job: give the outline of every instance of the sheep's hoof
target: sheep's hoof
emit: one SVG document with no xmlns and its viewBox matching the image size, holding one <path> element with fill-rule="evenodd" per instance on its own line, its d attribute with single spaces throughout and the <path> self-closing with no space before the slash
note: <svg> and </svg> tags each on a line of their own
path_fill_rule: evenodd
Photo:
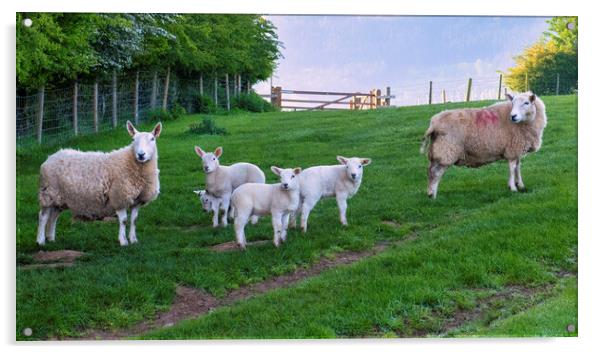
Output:
<svg viewBox="0 0 602 354">
<path fill-rule="evenodd" d="M 518 186 L 518 190 L 521 192 L 526 192 L 527 190 L 525 186 L 524 185 L 522 186 Z"/>
<path fill-rule="evenodd" d="M 436 194 L 432 193 L 427 193 L 428 198 L 432 199 L 436 199 Z"/>
<path fill-rule="evenodd" d="M 125 241 L 120 241 L 120 246 L 124 247 L 129 245 L 127 240 L 123 240 Z"/>
<path fill-rule="evenodd" d="M 243 251 L 247 250 L 246 249 L 246 245 L 244 244 L 240 244 L 239 242 L 238 247 Z"/>
</svg>

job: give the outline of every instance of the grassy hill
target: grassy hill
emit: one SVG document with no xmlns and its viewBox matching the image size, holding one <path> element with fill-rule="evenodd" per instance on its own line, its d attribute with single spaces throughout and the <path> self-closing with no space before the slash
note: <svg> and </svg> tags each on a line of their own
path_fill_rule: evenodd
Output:
<svg viewBox="0 0 602 354">
<path fill-rule="evenodd" d="M 44 250 L 70 249 L 86 253 L 73 267 L 50 269 L 24 269 L 39 248 L 35 242 L 37 225 L 37 191 L 39 166 L 58 146 L 17 151 L 17 339 L 40 339 L 79 336 L 93 330 L 127 328 L 170 308 L 178 285 L 201 289 L 221 299 L 233 290 L 306 267 L 345 251 L 367 250 L 386 240 L 393 245 L 383 252 L 347 266 L 336 267 L 289 287 L 219 308 L 205 316 L 145 335 L 149 338 L 262 338 L 383 337 L 438 335 L 559 335 L 577 313 L 575 292 L 564 289 L 577 275 L 577 100 L 576 96 L 544 97 L 549 119 L 541 150 L 523 159 L 522 173 L 528 192 L 512 194 L 507 187 L 507 165 L 504 161 L 478 169 L 450 168 L 441 183 L 437 200 L 426 198 L 426 157 L 419 154 L 420 140 L 432 115 L 446 108 L 487 105 L 491 102 L 421 106 L 369 111 L 285 112 L 215 116 L 216 124 L 229 132 L 224 136 L 194 135 L 187 128 L 201 116 L 189 116 L 166 124 L 158 141 L 162 193 L 156 201 L 141 209 L 137 224 L 139 244 L 122 248 L 117 241 L 118 222 L 73 222 L 68 211 L 59 218 L 56 242 L 45 245 Z M 307 235 L 293 229 L 283 247 L 277 249 L 270 243 L 251 247 L 245 252 L 215 252 L 208 247 L 235 239 L 232 227 L 212 229 L 209 215 L 201 212 L 199 201 L 192 191 L 204 184 L 200 161 L 192 149 L 195 144 L 208 151 L 223 145 L 222 165 L 245 160 L 256 164 L 265 171 L 268 182 L 277 181 L 269 166 L 289 167 L 336 163 L 335 155 L 370 157 L 374 162 L 365 168 L 362 188 L 349 202 L 347 228 L 340 226 L 335 200 L 321 200 L 311 215 Z M 112 150 L 131 142 L 125 128 L 75 139 L 64 145 L 86 150 Z M 542 323 L 544 330 L 522 325 L 529 316 L 524 309 L 536 310 L 552 301 L 548 309 L 562 311 L 562 316 L 552 316 Z M 247 230 L 247 240 L 272 240 L 269 216 Z M 32 328 L 32 337 L 22 335 L 23 328 Z M 470 315 L 466 321 L 455 321 L 464 313 Z M 151 130 L 150 123 L 139 130 Z"/>
</svg>

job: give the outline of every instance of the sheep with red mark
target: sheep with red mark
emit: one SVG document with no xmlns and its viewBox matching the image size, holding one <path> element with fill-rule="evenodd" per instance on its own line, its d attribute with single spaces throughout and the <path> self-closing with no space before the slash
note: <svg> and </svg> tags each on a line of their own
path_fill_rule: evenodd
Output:
<svg viewBox="0 0 602 354">
<path fill-rule="evenodd" d="M 444 111 L 432 117 L 429 127 L 424 136 L 421 152 L 427 152 L 430 163 L 428 170 L 428 197 L 436 198 L 439 183 L 445 171 L 452 165 L 466 166 L 475 168 L 499 160 L 507 160 L 509 164 L 509 176 L 508 185 L 511 191 L 524 190 L 520 167 L 522 157 L 528 153 L 538 151 L 541 146 L 543 133 L 547 120 L 544 102 L 530 91 L 513 96 L 508 94 L 507 100 L 481 109 L 460 109 Z"/>
</svg>

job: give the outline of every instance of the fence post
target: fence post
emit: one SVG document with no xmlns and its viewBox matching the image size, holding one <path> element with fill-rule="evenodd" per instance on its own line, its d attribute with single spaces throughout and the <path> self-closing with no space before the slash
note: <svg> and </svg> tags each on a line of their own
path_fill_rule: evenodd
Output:
<svg viewBox="0 0 602 354">
<path fill-rule="evenodd" d="M 249 79 L 247 79 L 247 94 L 250 94 L 251 88 L 251 84 Z"/>
<path fill-rule="evenodd" d="M 428 103 L 429 105 L 432 104 L 432 81 L 429 81 L 429 98 Z"/>
<path fill-rule="evenodd" d="M 74 83 L 73 96 L 73 123 L 74 135 L 77 136 L 78 134 L 78 85 L 77 78 Z"/>
<path fill-rule="evenodd" d="M 202 72 L 199 76 L 199 92 L 202 97 L 204 95 L 203 88 L 203 79 Z"/>
<path fill-rule="evenodd" d="M 386 96 L 385 101 L 386 106 L 390 106 L 390 99 L 391 91 L 390 87 L 386 87 L 386 94 L 387 98 Z"/>
<path fill-rule="evenodd" d="M 446 91 L 444 90 L 442 90 L 442 98 L 444 105 L 447 101 L 446 96 Z"/>
<path fill-rule="evenodd" d="M 282 88 L 278 86 L 279 87 L 272 87 L 271 96 L 271 102 L 275 107 L 280 108 L 281 107 L 282 99 Z"/>
<path fill-rule="evenodd" d="M 558 73 L 557 72 L 556 81 L 556 94 L 558 97 L 559 93 L 560 77 Z"/>
<path fill-rule="evenodd" d="M 98 83 L 96 80 L 94 84 L 93 95 L 93 122 L 94 130 L 97 134 L 98 130 Z"/>
<path fill-rule="evenodd" d="M 43 86 L 38 89 L 38 116 L 37 139 L 39 144 L 43 143 L 42 142 L 43 127 L 44 111 L 44 100 L 45 90 L 44 86 Z"/>
<path fill-rule="evenodd" d="M 214 82 L 214 102 L 217 107 L 218 104 L 218 82 L 217 75 L 215 75 Z"/>
<path fill-rule="evenodd" d="M 471 91 L 472 85 L 472 78 L 469 78 L 468 82 L 466 98 L 466 102 L 469 102 L 470 100 Z"/>
<path fill-rule="evenodd" d="M 167 106 L 169 93 L 169 85 L 171 69 L 168 65 L 165 81 L 163 96 L 163 100 L 162 105 L 163 110 L 167 110 Z"/>
<path fill-rule="evenodd" d="M 382 98 L 380 97 L 382 94 L 382 93 L 381 89 L 377 89 L 376 94 L 377 95 L 376 100 L 376 106 L 378 107 L 382 106 Z"/>
<path fill-rule="evenodd" d="M 229 86 L 229 82 L 228 73 L 226 73 L 225 76 L 225 82 L 226 100 L 226 105 L 228 112 L 230 109 L 230 99 Z"/>
<path fill-rule="evenodd" d="M 134 89 L 134 116 L 135 124 L 138 125 L 139 121 L 139 106 L 138 108 L 139 102 L 139 72 L 137 69 L 136 73 Z"/>
<path fill-rule="evenodd" d="M 153 77 L 152 87 L 151 94 L 150 105 L 152 109 L 156 108 L 156 102 L 158 86 L 158 75 L 157 70 L 154 70 Z"/>
<path fill-rule="evenodd" d="M 501 98 L 502 81 L 502 74 L 500 74 L 499 77 L 498 94 L 498 95 L 497 99 L 500 100 Z"/>
<path fill-rule="evenodd" d="M 113 128 L 117 128 L 117 80 L 116 71 L 114 68 L 113 72 L 112 89 L 112 120 Z"/>
</svg>

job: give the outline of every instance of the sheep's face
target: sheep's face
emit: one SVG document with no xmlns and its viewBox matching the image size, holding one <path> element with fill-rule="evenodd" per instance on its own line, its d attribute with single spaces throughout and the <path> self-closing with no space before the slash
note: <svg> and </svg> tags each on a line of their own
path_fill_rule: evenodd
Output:
<svg viewBox="0 0 602 354">
<path fill-rule="evenodd" d="M 368 165 L 371 163 L 371 159 L 367 158 L 362 158 L 356 157 L 348 158 L 341 156 L 337 156 L 337 160 L 346 167 L 346 175 L 351 181 L 356 182 L 361 181 L 363 174 L 363 167 Z"/>
<path fill-rule="evenodd" d="M 299 167 L 292 169 L 282 169 L 272 165 L 271 169 L 274 173 L 280 177 L 280 187 L 284 190 L 295 190 L 299 189 L 299 175 L 301 172 L 303 170 Z"/>
<path fill-rule="evenodd" d="M 213 153 L 204 151 L 199 147 L 195 145 L 195 150 L 198 156 L 201 158 L 203 166 L 203 171 L 206 173 L 210 173 L 216 170 L 219 166 L 219 158 L 222 154 L 222 147 L 218 147 Z"/>
<path fill-rule="evenodd" d="M 135 159 L 140 163 L 145 163 L 155 158 L 157 154 L 156 140 L 159 136 L 162 128 L 162 124 L 158 123 L 151 132 L 138 132 L 131 122 L 127 121 L 126 125 L 128 132 L 133 139 L 132 149 Z"/>
<path fill-rule="evenodd" d="M 198 195 L 201 202 L 204 211 L 209 212 L 212 210 L 214 198 L 213 198 L 204 190 L 198 190 L 193 192 Z"/>
<path fill-rule="evenodd" d="M 536 109 L 535 102 L 536 96 L 530 92 L 526 92 L 514 96 L 507 94 L 507 98 L 512 102 L 512 109 L 510 114 L 510 118 L 513 123 L 527 122 L 531 122 L 535 117 L 536 113 Z"/>
</svg>

